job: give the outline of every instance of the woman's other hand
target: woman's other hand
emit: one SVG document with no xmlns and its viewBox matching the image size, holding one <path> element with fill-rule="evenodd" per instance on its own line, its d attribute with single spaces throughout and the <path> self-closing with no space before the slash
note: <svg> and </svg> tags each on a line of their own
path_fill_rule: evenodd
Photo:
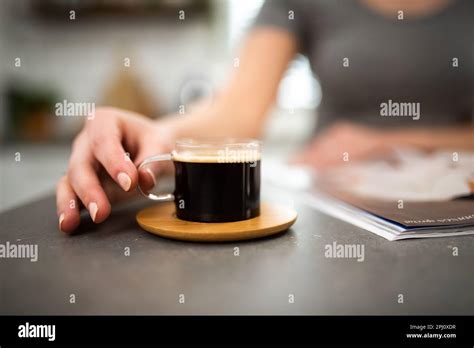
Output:
<svg viewBox="0 0 474 348">
<path fill-rule="evenodd" d="M 321 171 L 349 162 L 362 160 L 381 156 L 389 152 L 392 146 L 388 138 L 385 138 L 385 131 L 379 130 L 344 122 L 345 123 L 337 123 L 324 131 L 318 136 L 290 162 L 294 164 L 306 165 L 316 170 Z"/>
</svg>

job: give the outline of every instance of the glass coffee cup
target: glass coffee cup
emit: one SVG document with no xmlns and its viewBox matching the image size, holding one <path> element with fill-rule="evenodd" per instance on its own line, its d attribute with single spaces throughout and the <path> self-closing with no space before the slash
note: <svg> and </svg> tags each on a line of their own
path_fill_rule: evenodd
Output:
<svg viewBox="0 0 474 348">
<path fill-rule="evenodd" d="M 164 161 L 172 161 L 175 169 L 175 188 L 173 193 L 154 194 L 149 192 L 139 185 L 139 191 L 151 200 L 160 201 L 174 201 L 176 208 L 176 215 L 179 219 L 198 222 L 227 222 L 244 220 L 256 217 L 260 214 L 261 151 L 261 142 L 253 139 L 221 139 L 217 138 L 201 139 L 194 138 L 192 139 L 182 139 L 175 142 L 174 148 L 171 153 L 158 155 L 147 158 L 138 166 L 139 171 Z M 153 169 L 147 172 L 154 173 Z"/>
</svg>

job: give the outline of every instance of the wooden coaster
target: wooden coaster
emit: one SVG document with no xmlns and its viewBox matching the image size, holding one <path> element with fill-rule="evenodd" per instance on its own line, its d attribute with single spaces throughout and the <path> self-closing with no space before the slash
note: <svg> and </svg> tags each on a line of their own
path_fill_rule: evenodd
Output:
<svg viewBox="0 0 474 348">
<path fill-rule="evenodd" d="M 234 222 L 214 223 L 205 223 L 185 221 L 177 218 L 175 214 L 175 206 L 173 202 L 166 202 L 142 210 L 136 215 L 136 219 L 139 225 L 145 230 L 149 232 L 160 236 L 178 240 L 211 242 L 232 241 L 260 238 L 281 232 L 286 230 L 296 221 L 297 213 L 293 209 L 286 207 L 269 203 L 261 203 L 261 215 L 251 219 Z"/>
</svg>

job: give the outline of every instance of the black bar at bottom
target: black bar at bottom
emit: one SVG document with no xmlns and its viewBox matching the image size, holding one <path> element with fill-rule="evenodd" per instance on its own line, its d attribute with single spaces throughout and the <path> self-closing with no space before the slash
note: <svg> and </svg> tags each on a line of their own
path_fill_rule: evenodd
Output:
<svg viewBox="0 0 474 348">
<path fill-rule="evenodd" d="M 474 347 L 474 331 L 473 316 L 281 316 L 0 316 L 0 344 L 2 348 L 16 345 L 45 344 L 172 344 L 180 343 L 189 344 L 215 344 L 242 343 L 275 344 L 317 343 L 324 344 L 401 344 L 431 346 L 438 345 Z M 53 327 L 43 325 L 54 325 L 54 341 L 52 335 Z"/>
</svg>

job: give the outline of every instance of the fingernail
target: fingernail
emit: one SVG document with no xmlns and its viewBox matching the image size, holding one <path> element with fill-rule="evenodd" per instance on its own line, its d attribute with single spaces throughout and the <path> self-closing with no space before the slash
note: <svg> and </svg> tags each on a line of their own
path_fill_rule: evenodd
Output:
<svg viewBox="0 0 474 348">
<path fill-rule="evenodd" d="M 156 180 L 154 175 L 150 168 L 146 168 L 146 172 L 148 173 L 151 178 L 153 182 L 154 186 L 156 186 Z"/>
<path fill-rule="evenodd" d="M 124 172 L 120 172 L 117 177 L 120 185 L 121 186 L 123 190 L 127 191 L 130 189 L 131 185 L 131 178 Z"/>
<path fill-rule="evenodd" d="M 63 212 L 59 217 L 59 228 L 62 232 L 62 223 L 65 217 L 65 216 Z"/>
<path fill-rule="evenodd" d="M 92 219 L 95 223 L 97 213 L 98 211 L 98 207 L 96 203 L 95 202 L 91 202 L 88 207 L 89 212 Z"/>
</svg>

